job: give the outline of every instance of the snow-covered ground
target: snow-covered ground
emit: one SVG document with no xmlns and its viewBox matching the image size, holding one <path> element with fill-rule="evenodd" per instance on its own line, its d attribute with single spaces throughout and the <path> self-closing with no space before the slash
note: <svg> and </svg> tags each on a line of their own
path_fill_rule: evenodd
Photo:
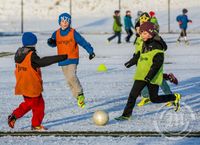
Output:
<svg viewBox="0 0 200 145">
<path fill-rule="evenodd" d="M 121 115 L 127 99 L 128 95 L 133 83 L 133 75 L 136 67 L 126 69 L 123 64 L 132 56 L 134 49 L 132 42 L 128 44 L 124 42 L 119 45 L 114 42 L 107 43 L 106 38 L 110 35 L 84 35 L 85 38 L 91 42 L 95 49 L 96 57 L 94 60 L 89 60 L 88 55 L 83 48 L 79 48 L 81 56 L 78 68 L 78 75 L 83 86 L 86 98 L 86 109 L 79 109 L 76 104 L 76 100 L 72 97 L 69 89 L 66 85 L 61 69 L 56 64 L 42 69 L 44 85 L 44 91 L 43 95 L 46 103 L 46 114 L 43 123 L 51 131 L 139 131 L 200 131 L 200 119 L 199 115 L 200 105 L 200 92 L 199 88 L 200 84 L 200 54 L 199 50 L 200 44 L 199 34 L 189 34 L 190 44 L 189 46 L 182 44 L 177 45 L 175 40 L 179 36 L 175 34 L 164 34 L 163 37 L 167 42 L 169 47 L 166 53 L 165 62 L 165 72 L 169 73 L 173 72 L 179 80 L 179 85 L 177 86 L 170 84 L 172 91 L 177 92 L 182 94 L 182 107 L 179 113 L 175 113 L 172 108 L 163 107 L 161 104 L 149 104 L 141 108 L 135 107 L 131 121 L 121 122 L 114 121 L 114 117 Z M 0 80 L 1 84 L 0 89 L 0 94 L 1 98 L 0 105 L 0 131 L 11 131 L 7 124 L 7 117 L 12 111 L 22 101 L 22 97 L 14 96 L 14 90 L 15 80 L 13 71 L 15 66 L 13 56 L 0 57 L 0 71 L 1 75 Z M 1 52 L 6 51 L 15 52 L 18 47 L 21 46 L 21 36 L 15 36 L 13 37 L 0 37 Z M 94 125 L 91 119 L 93 112 L 100 109 L 105 110 L 109 113 L 110 119 L 109 123 L 105 126 L 101 127 Z M 38 34 L 39 41 L 37 47 L 38 52 L 40 56 L 52 55 L 56 54 L 56 50 L 47 46 L 46 41 L 49 35 Z M 30 112 L 21 119 L 17 120 L 14 131 L 26 131 L 30 130 L 30 125 L 32 115 Z M 97 72 L 98 65 L 103 63 L 107 66 L 108 71 L 104 73 Z M 31 138 L 32 143 L 35 140 L 54 142 L 55 138 Z M 117 141 L 113 138 L 107 138 L 115 144 L 120 140 L 132 140 L 129 138 L 117 139 Z M 184 139 L 178 142 L 187 144 L 192 139 Z M 74 139 L 58 138 L 60 142 L 67 140 L 73 142 Z M 159 144 L 164 138 L 153 139 L 153 145 L 157 140 Z M 84 142 L 92 142 L 89 138 L 84 138 Z M 4 144 L 8 138 L 5 137 L 1 139 Z M 25 138 L 15 138 L 19 140 L 19 144 Z M 140 143 L 140 139 L 136 139 L 136 144 Z M 104 142 L 104 138 L 98 139 Z M 152 139 L 147 137 L 147 141 Z M 197 138 L 196 140 L 200 142 Z"/>
<path fill-rule="evenodd" d="M 114 10 L 119 8 L 118 0 L 72 0 L 72 20 L 73 26 L 82 32 L 89 33 L 111 33 L 113 20 L 112 16 Z M 26 1 L 24 0 L 24 31 L 49 32 L 55 30 L 58 26 L 57 21 L 59 14 L 65 12 L 69 12 L 69 0 L 30 0 Z M 152 2 L 152 0 L 121 0 L 121 13 L 122 19 L 125 14 L 126 10 L 132 10 L 133 21 L 135 20 L 136 16 L 138 10 L 146 11 L 148 12 L 154 10 L 161 26 L 161 32 L 168 32 L 168 0 L 157 0 Z M 179 30 L 178 25 L 176 21 L 176 16 L 181 14 L 183 8 L 187 8 L 189 12 L 188 13 L 188 17 L 193 20 L 193 24 L 190 24 L 188 31 L 191 32 L 200 32 L 200 23 L 199 14 L 200 0 L 194 0 L 190 1 L 186 0 L 171 0 L 170 9 L 171 9 L 170 16 L 171 16 L 170 21 L 170 29 L 172 32 L 176 32 Z M 20 6 L 21 0 L 7 0 L 5 1 L 1 0 L 0 3 L 0 32 L 20 32 L 21 26 L 21 8 Z"/>
<path fill-rule="evenodd" d="M 187 34 L 191 45 L 176 44 L 177 34 L 161 34 L 168 45 L 168 49 L 165 56 L 165 73 L 173 72 L 179 80 L 179 85 L 177 86 L 170 84 L 171 90 L 182 94 L 181 109 L 179 112 L 175 113 L 172 108 L 168 108 L 160 104 L 149 104 L 143 107 L 135 107 L 131 121 L 118 122 L 113 119 L 121 114 L 126 104 L 128 95 L 133 83 L 133 75 L 135 71 L 135 66 L 128 69 L 124 67 L 124 63 L 132 57 L 134 50 L 132 43 L 128 44 L 124 42 L 125 35 L 122 35 L 123 44 L 118 45 L 115 40 L 108 44 L 106 40 L 110 35 L 103 33 L 108 32 L 112 32 L 112 15 L 114 10 L 118 8 L 117 0 L 101 1 L 103 0 L 73 0 L 73 17 L 72 24 L 79 32 L 83 32 L 86 39 L 91 43 L 95 50 L 96 56 L 93 60 L 88 60 L 88 55 L 84 49 L 80 47 L 80 63 L 78 67 L 78 75 L 83 86 L 86 99 L 86 109 L 79 109 L 76 101 L 72 96 L 68 86 L 66 84 L 60 67 L 56 64 L 42 69 L 44 85 L 44 90 L 43 94 L 46 105 L 46 114 L 43 123 L 50 131 L 153 131 L 200 131 L 200 65 L 200 39 L 199 35 L 200 29 L 199 9 L 200 5 L 200 0 L 194 0 L 190 1 L 186 0 L 171 0 L 171 31 L 179 31 L 175 18 L 180 13 L 182 8 L 186 7 L 189 11 L 188 15 L 193 21 L 188 30 L 191 32 L 197 32 L 197 34 Z M 24 25 L 25 31 L 33 31 L 37 32 L 38 40 L 37 48 L 39 56 L 56 55 L 56 49 L 48 47 L 46 41 L 50 36 L 52 32 L 58 28 L 57 18 L 60 13 L 65 11 L 69 12 L 69 0 L 55 0 L 51 1 L 43 0 L 31 0 L 25 2 L 24 8 L 25 16 L 25 21 Z M 200 138 L 194 138 L 171 139 L 163 137 L 161 138 L 135 138 L 125 137 L 121 138 L 103 137 L 88 137 L 71 137 L 67 138 L 57 137 L 0 137 L 0 144 L 67 144 L 118 144 L 153 144 L 200 144 Z M 14 69 L 15 65 L 13 56 L 0 57 L 0 94 L 1 98 L 0 103 L 0 131 L 11 131 L 7 124 L 7 117 L 19 104 L 23 99 L 19 96 L 14 96 L 14 88 L 15 84 Z M 137 10 L 155 11 L 160 23 L 161 32 L 167 32 L 167 0 L 158 0 L 153 3 L 149 0 L 144 1 L 138 0 L 134 0 L 134 4 L 132 1 L 122 1 L 122 16 L 127 9 L 132 10 L 134 20 Z M 20 32 L 20 0 L 8 0 L 6 1 L 0 0 L 0 32 Z M 15 52 L 17 48 L 21 46 L 21 36 L 13 36 L 11 37 L 0 37 L 0 52 L 6 51 L 11 52 Z M 92 115 L 97 110 L 104 110 L 108 112 L 110 119 L 108 124 L 102 127 L 96 126 L 92 121 Z M 32 113 L 30 112 L 21 119 L 17 120 L 14 131 L 30 131 Z M 105 64 L 109 70 L 103 73 L 97 72 L 97 67 L 101 64 Z M 134 38 L 130 39 L 133 43 Z"/>
</svg>

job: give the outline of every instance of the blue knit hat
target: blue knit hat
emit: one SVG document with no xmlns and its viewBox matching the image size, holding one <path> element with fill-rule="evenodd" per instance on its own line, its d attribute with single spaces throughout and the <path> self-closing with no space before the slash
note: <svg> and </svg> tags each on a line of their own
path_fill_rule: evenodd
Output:
<svg viewBox="0 0 200 145">
<path fill-rule="evenodd" d="M 71 24 L 71 15 L 67 13 L 61 13 L 63 14 L 59 15 L 58 22 L 60 26 L 60 24 L 61 20 L 65 20 L 66 21 L 70 24 L 69 25 Z"/>
<path fill-rule="evenodd" d="M 29 46 L 36 45 L 37 41 L 37 39 L 36 35 L 31 32 L 25 32 L 22 37 L 22 42 L 23 46 Z"/>
</svg>

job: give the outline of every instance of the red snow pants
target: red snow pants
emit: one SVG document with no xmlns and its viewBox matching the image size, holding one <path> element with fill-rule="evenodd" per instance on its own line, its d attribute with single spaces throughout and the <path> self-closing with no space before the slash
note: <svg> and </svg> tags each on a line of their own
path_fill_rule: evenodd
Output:
<svg viewBox="0 0 200 145">
<path fill-rule="evenodd" d="M 18 108 L 16 108 L 13 112 L 13 113 L 17 119 L 22 117 L 28 112 L 31 110 L 32 110 L 33 117 L 32 118 L 32 125 L 33 127 L 40 126 L 44 117 L 44 112 L 45 106 L 44 101 L 42 95 L 42 93 L 40 96 L 32 98 L 33 97 L 29 97 L 23 96 L 24 98 L 24 102 L 21 103 Z"/>
</svg>

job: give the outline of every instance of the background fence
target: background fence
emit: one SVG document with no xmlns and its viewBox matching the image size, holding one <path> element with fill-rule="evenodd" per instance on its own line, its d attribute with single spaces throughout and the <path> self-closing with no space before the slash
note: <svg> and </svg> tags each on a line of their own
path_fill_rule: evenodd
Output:
<svg viewBox="0 0 200 145">
<path fill-rule="evenodd" d="M 150 0 L 5 0 L 7 1 L 0 0 L 0 32 L 18 32 L 25 31 L 46 32 L 50 32 L 58 28 L 57 20 L 60 13 L 65 12 L 71 13 L 73 18 L 72 23 L 73 27 L 84 33 L 108 33 L 112 32 L 112 24 L 113 20 L 112 16 L 114 10 L 119 9 L 121 10 L 121 16 L 124 16 L 126 10 L 132 10 L 133 23 L 136 16 L 138 10 L 147 11 L 155 11 L 157 17 L 161 28 L 161 32 L 178 32 L 179 30 L 178 25 L 176 21 L 176 16 L 182 13 L 182 8 L 187 8 L 189 12 L 188 13 L 188 17 L 193 20 L 193 24 L 189 25 L 189 32 L 198 33 L 200 32 L 200 21 L 199 17 L 200 9 L 200 0 L 158 0 L 154 1 Z"/>
</svg>

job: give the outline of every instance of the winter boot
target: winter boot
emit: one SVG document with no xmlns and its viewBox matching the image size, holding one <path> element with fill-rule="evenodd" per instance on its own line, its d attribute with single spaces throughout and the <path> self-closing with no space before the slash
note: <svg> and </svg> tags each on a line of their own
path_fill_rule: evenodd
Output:
<svg viewBox="0 0 200 145">
<path fill-rule="evenodd" d="M 120 116 L 116 118 L 115 119 L 115 120 L 120 121 L 126 121 L 130 120 L 130 117 L 126 117 L 122 115 L 123 116 Z"/>
<path fill-rule="evenodd" d="M 12 114 L 8 116 L 8 123 L 9 127 L 14 128 L 15 123 L 17 119 L 14 114 Z"/>
<path fill-rule="evenodd" d="M 82 94 L 80 95 L 79 95 L 77 99 L 77 103 L 80 108 L 84 108 L 85 106 L 85 101 L 84 103 L 85 98 L 83 94 Z"/>
<path fill-rule="evenodd" d="M 46 131 L 48 129 L 46 128 L 42 125 L 34 127 L 32 125 L 31 130 L 36 131 Z"/>
<path fill-rule="evenodd" d="M 176 98 L 174 102 L 174 108 L 175 112 L 179 111 L 180 109 L 180 103 L 181 95 L 178 93 L 176 93 L 174 94 Z"/>
<path fill-rule="evenodd" d="M 151 102 L 149 98 L 146 98 L 142 97 L 141 101 L 137 104 L 138 107 L 145 106 L 143 105 L 147 104 Z"/>
</svg>

